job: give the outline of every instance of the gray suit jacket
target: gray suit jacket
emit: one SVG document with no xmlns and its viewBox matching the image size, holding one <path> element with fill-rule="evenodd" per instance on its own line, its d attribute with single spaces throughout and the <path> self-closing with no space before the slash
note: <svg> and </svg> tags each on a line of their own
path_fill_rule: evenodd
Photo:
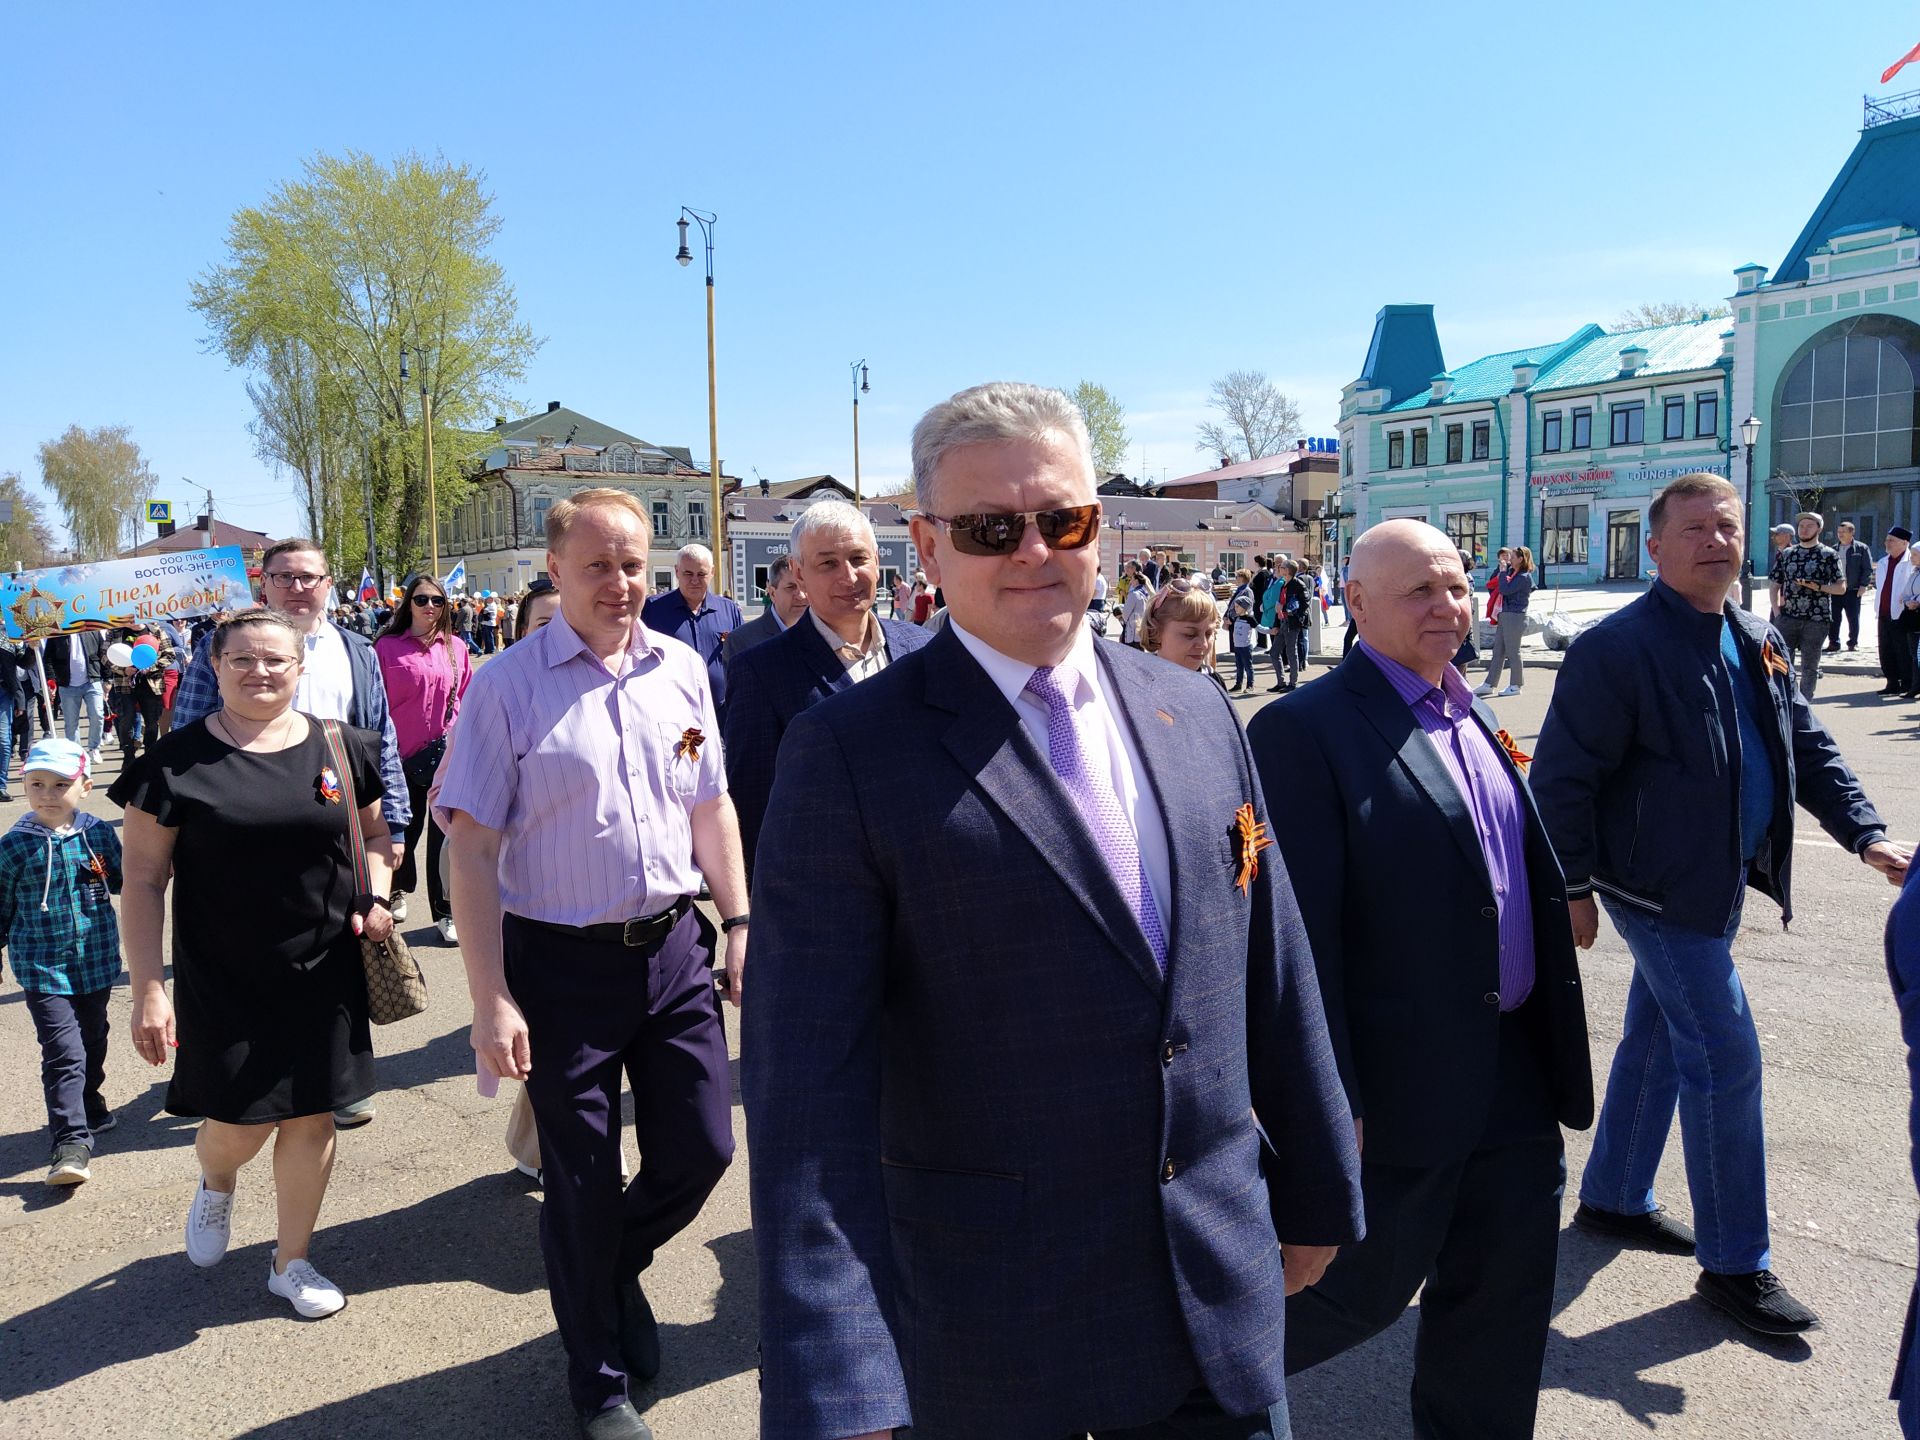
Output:
<svg viewBox="0 0 1920 1440">
<path fill-rule="evenodd" d="M 739 654 L 752 647 L 774 638 L 784 632 L 777 616 L 770 606 L 761 615 L 725 635 L 722 642 L 722 658 L 730 674 L 733 663 Z"/>
</svg>

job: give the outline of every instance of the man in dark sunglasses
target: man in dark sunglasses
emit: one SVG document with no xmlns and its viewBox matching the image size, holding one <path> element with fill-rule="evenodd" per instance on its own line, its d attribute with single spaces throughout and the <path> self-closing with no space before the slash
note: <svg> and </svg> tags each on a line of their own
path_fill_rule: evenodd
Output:
<svg viewBox="0 0 1920 1440">
<path fill-rule="evenodd" d="M 913 433 L 917 557 L 946 600 L 948 624 L 923 648 L 795 716 L 785 730 L 755 865 L 756 999 L 743 1008 L 743 1081 L 760 1274 L 763 1436 L 870 1440 L 903 1425 L 930 1435 L 1202 1436 L 1248 1440 L 1288 1435 L 1281 1344 L 1286 1292 L 1310 1284 L 1359 1229 L 1358 1160 L 1296 903 L 1265 834 L 1264 804 L 1231 704 L 1214 681 L 1091 636 L 1084 619 L 1099 567 L 1100 510 L 1086 429 L 1070 398 L 1033 385 L 993 384 L 962 392 L 927 413 Z"/>
</svg>

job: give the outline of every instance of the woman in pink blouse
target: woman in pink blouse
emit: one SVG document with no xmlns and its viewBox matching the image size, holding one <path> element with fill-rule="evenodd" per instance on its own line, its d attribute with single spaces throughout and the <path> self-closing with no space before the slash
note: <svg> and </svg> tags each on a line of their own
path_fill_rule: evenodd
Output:
<svg viewBox="0 0 1920 1440">
<path fill-rule="evenodd" d="M 431 916 L 445 942 L 454 943 L 457 938 L 439 862 L 445 835 L 429 815 L 427 792 L 446 747 L 447 734 L 472 675 L 471 651 L 455 639 L 452 613 L 443 587 L 429 575 L 417 575 L 407 583 L 401 600 L 375 645 L 382 671 L 413 812 L 406 834 L 404 858 L 394 877 L 392 910 L 396 921 L 406 920 L 405 894 L 416 884 L 418 847 L 423 827 L 427 831 L 426 877 Z"/>
</svg>

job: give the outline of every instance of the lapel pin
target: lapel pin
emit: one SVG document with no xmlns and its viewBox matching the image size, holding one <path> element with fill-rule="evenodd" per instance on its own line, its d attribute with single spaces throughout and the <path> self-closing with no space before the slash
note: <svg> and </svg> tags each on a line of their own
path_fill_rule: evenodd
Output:
<svg viewBox="0 0 1920 1440">
<path fill-rule="evenodd" d="M 1763 666 L 1769 674 L 1785 676 L 1791 672 L 1787 661 L 1774 646 L 1770 638 L 1763 643 L 1762 654 Z"/>
<path fill-rule="evenodd" d="M 330 803 L 339 804 L 343 799 L 343 793 L 338 775 L 332 768 L 323 766 L 318 778 L 319 792 L 323 799 Z"/>
<path fill-rule="evenodd" d="M 684 758 L 693 762 L 698 762 L 700 749 L 706 739 L 703 732 L 694 726 L 684 730 L 674 748 L 675 758 Z"/>
</svg>

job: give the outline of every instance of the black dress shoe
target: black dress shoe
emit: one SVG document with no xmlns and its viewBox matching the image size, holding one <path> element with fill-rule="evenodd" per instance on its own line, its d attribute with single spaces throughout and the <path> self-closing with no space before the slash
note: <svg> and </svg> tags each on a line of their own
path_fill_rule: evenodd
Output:
<svg viewBox="0 0 1920 1440">
<path fill-rule="evenodd" d="M 1750 1330 L 1770 1336 L 1794 1336 L 1820 1327 L 1814 1312 L 1793 1298 L 1770 1269 L 1755 1272 L 1733 1275 L 1703 1271 L 1696 1284 L 1697 1293 L 1710 1304 L 1724 1311 Z"/>
<path fill-rule="evenodd" d="M 657 1321 L 638 1279 L 617 1282 L 616 1297 L 618 1306 L 620 1350 L 629 1378 L 643 1383 L 653 1381 L 661 1368 L 661 1353 Z"/>
<path fill-rule="evenodd" d="M 581 1431 L 586 1440 L 653 1440 L 653 1432 L 629 1401 L 624 1401 L 616 1407 L 578 1416 Z"/>
<path fill-rule="evenodd" d="M 1631 1215 L 1604 1210 L 1582 1202 L 1575 1211 L 1574 1224 L 1588 1232 L 1626 1241 L 1646 1249 L 1668 1254 L 1692 1256 L 1697 1245 L 1693 1230 L 1658 1207 L 1647 1214 Z"/>
</svg>

